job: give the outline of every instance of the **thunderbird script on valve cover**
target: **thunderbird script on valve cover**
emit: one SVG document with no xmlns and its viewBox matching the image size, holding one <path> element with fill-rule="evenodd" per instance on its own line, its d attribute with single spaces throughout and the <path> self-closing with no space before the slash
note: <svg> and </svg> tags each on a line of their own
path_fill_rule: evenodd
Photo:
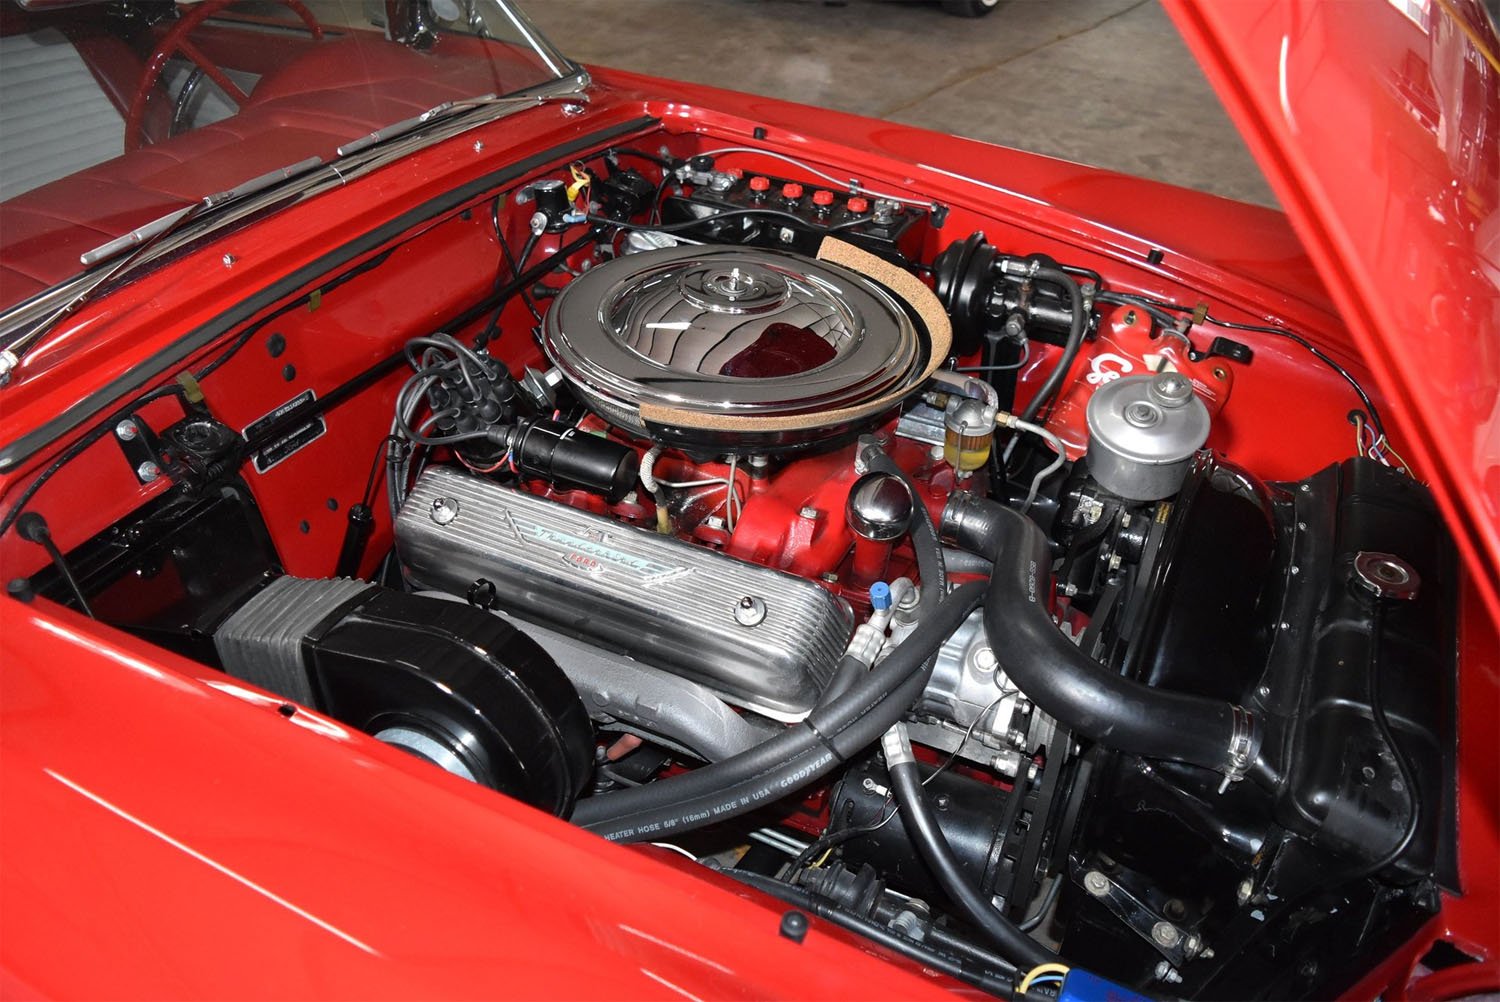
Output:
<svg viewBox="0 0 1500 1002">
<path fill-rule="evenodd" d="M 8 996 L 455 995 L 919 996 L 976 990 L 1003 998 L 1450 998 L 1499 989 L 1497 579 L 1500 556 L 1500 45 L 1479 4 L 1171 4 L 1171 13 L 1267 168 L 1287 215 L 985 145 L 706 88 L 576 66 L 505 3 L 2 2 L 0 87 L 35 109 L 0 136 L 0 551 L 7 588 L 0 641 L 0 992 Z"/>
</svg>

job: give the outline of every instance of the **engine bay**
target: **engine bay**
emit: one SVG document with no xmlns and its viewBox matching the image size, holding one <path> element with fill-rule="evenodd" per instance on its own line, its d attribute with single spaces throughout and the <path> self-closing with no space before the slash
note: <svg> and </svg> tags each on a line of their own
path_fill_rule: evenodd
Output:
<svg viewBox="0 0 1500 1002">
<path fill-rule="evenodd" d="M 52 599 L 615 841 L 746 884 L 1000 997 L 1053 997 L 1070 967 L 1155 997 L 1320 999 L 1345 990 L 1426 922 L 1457 883 L 1455 778 L 1458 567 L 1433 499 L 1387 440 L 1376 403 L 1335 352 L 1246 303 L 1222 301 L 1163 275 L 1159 250 L 1138 263 L 929 194 L 862 163 L 806 163 L 788 150 L 657 132 L 579 149 L 468 194 L 435 219 L 366 250 L 223 333 L 171 387 L 116 411 L 5 514 L 36 570 L 11 595 Z M 126 485 L 90 512 L 53 500 L 95 476 Z"/>
</svg>

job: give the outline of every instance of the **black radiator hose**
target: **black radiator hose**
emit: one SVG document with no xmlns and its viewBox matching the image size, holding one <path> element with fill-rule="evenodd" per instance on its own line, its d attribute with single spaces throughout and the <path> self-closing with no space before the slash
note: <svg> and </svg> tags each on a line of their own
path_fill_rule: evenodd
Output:
<svg viewBox="0 0 1500 1002">
<path fill-rule="evenodd" d="M 985 628 L 1011 682 L 1045 712 L 1068 726 L 1075 733 L 1108 748 L 1147 757 L 1190 763 L 1237 778 L 1246 773 L 1258 753 L 1261 733 L 1250 711 L 1226 701 L 1154 688 L 1117 674 L 1086 655 L 1056 628 L 1048 609 L 1051 557 L 1046 537 L 1035 523 L 1008 507 L 966 494 L 954 494 L 943 514 L 943 534 L 960 548 L 993 557 L 994 569 L 984 607 Z"/>
</svg>

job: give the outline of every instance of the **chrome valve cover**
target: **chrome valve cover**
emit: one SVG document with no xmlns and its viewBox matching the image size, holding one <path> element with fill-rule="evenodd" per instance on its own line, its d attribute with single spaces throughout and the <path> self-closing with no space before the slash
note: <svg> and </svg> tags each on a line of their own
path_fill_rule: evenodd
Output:
<svg viewBox="0 0 1500 1002">
<path fill-rule="evenodd" d="M 464 596 L 479 578 L 494 584 L 498 606 L 507 612 L 703 684 L 733 704 L 779 720 L 799 719 L 811 709 L 830 677 L 853 627 L 848 607 L 813 582 L 579 510 L 449 468 L 434 467 L 422 472 L 395 524 L 396 550 L 409 576 L 420 585 Z"/>
</svg>

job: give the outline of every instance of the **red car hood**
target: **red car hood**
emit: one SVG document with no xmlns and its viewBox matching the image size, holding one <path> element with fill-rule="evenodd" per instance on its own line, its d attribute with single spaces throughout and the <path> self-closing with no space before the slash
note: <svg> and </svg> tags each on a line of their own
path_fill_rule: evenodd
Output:
<svg viewBox="0 0 1500 1002">
<path fill-rule="evenodd" d="M 1492 614 L 1500 616 L 1500 224 L 1500 38 L 1476 0 L 1401 0 L 1355 3 L 1266 0 L 1254 3 L 1166 0 L 1168 10 L 1249 144 L 1346 320 L 1389 403 L 1388 421 L 1413 465 L 1430 482 Z"/>
</svg>

